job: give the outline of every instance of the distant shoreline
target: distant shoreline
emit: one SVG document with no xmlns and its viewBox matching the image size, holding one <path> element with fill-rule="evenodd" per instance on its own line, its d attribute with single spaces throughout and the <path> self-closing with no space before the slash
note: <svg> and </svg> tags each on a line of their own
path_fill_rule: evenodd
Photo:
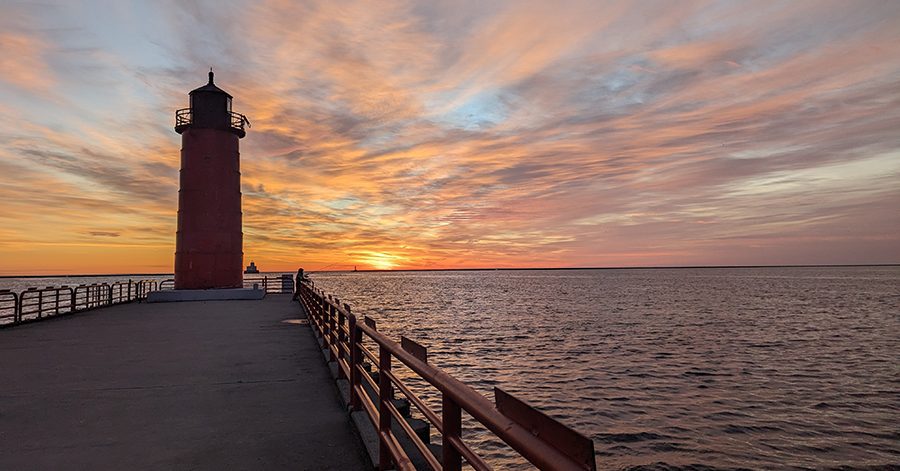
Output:
<svg viewBox="0 0 900 471">
<path fill-rule="evenodd" d="M 408 269 L 386 270 L 358 270 L 355 272 L 383 272 L 387 273 L 400 272 L 428 272 L 451 271 L 554 271 L 577 270 L 656 270 L 679 269 L 742 269 L 765 268 L 810 268 L 873 267 L 900 267 L 900 263 L 885 263 L 883 264 L 832 264 L 810 265 L 729 265 L 663 266 L 631 267 L 627 266 L 615 267 L 558 267 L 546 268 L 536 267 L 514 268 L 465 268 L 443 269 Z M 306 273 L 353 273 L 353 270 L 305 270 Z"/>
<path fill-rule="evenodd" d="M 376 270 L 304 270 L 308 273 L 387 273 L 460 271 L 458 272 L 477 271 L 554 271 L 577 270 L 656 270 L 679 269 L 744 269 L 767 268 L 815 268 L 868 267 L 900 267 L 900 263 L 885 263 L 883 264 L 834 264 L 772 265 L 707 265 L 685 266 L 661 266 L 631 267 L 627 266 L 609 267 L 530 267 L 508 268 L 455 268 Z M 96 277 L 131 277 L 154 276 L 173 276 L 173 273 L 133 273 L 129 274 L 61 274 L 25 275 L 0 275 L 0 279 L 17 278 L 73 278 Z M 294 272 L 293 270 L 284 272 L 279 271 L 263 272 L 259 274 Z"/>
</svg>

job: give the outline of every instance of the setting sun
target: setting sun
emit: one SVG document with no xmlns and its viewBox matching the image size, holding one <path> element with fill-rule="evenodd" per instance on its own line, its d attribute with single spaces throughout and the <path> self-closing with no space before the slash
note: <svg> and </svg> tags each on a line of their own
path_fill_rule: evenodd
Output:
<svg viewBox="0 0 900 471">
<path fill-rule="evenodd" d="M 357 257 L 360 263 L 366 266 L 379 270 L 390 270 L 395 268 L 399 263 L 403 261 L 400 257 L 386 253 L 378 252 L 366 252 L 365 254 Z"/>
</svg>

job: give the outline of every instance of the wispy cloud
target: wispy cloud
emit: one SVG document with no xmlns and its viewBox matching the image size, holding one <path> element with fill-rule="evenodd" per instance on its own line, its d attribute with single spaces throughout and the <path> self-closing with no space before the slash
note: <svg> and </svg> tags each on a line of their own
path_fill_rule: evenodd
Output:
<svg viewBox="0 0 900 471">
<path fill-rule="evenodd" d="M 103 244 L 142 253 L 135 270 L 172 266 L 179 137 L 171 131 L 172 110 L 186 105 L 186 92 L 203 82 L 206 66 L 216 66 L 218 82 L 235 96 L 235 108 L 249 116 L 254 126 L 242 142 L 245 254 L 266 269 L 376 267 L 545 266 L 900 262 L 900 189 L 900 48 L 900 5 L 892 2 L 560 2 L 292 2 L 274 1 L 237 3 L 189 2 L 119 5 L 98 23 L 96 6 L 49 5 L 5 8 L 0 44 L 22 52 L 0 61 L 0 193 L 5 203 L 0 222 L 19 228 L 0 233 L 0 256 L 41 244 Z M 42 262 L 28 261 L 7 269 L 98 271 L 98 266 L 55 249 Z"/>
</svg>

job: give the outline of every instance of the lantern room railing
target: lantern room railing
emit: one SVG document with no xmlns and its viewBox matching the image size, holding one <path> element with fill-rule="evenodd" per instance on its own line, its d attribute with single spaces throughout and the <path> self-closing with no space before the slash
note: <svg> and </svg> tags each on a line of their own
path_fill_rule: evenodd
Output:
<svg viewBox="0 0 900 471">
<path fill-rule="evenodd" d="M 191 108 L 184 108 L 176 111 L 175 118 L 175 130 L 180 133 L 190 125 L 193 123 L 193 116 Z M 245 135 L 245 124 L 249 129 L 250 125 L 250 121 L 243 115 L 229 110 L 230 128 L 242 137 Z"/>
<path fill-rule="evenodd" d="M 177 130 L 180 127 L 186 127 L 192 123 L 192 108 L 184 108 L 176 111 L 176 121 L 175 125 Z"/>
</svg>

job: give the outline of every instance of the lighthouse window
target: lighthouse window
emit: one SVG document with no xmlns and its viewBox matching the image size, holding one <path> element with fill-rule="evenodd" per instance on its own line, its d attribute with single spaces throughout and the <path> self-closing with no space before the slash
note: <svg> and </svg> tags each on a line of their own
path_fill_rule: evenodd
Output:
<svg viewBox="0 0 900 471">
<path fill-rule="evenodd" d="M 227 111 L 230 112 L 232 111 L 232 98 L 228 97 L 227 100 Z"/>
</svg>

